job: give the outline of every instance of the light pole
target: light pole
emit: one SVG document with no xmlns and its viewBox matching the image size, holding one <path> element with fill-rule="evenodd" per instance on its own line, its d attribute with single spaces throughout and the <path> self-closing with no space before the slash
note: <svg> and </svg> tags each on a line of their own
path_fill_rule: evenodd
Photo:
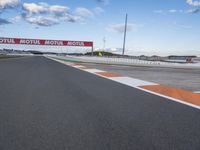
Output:
<svg viewBox="0 0 200 150">
<path fill-rule="evenodd" d="M 126 14 L 125 23 L 124 36 L 123 49 L 122 55 L 124 55 L 126 46 L 126 38 L 127 26 L 128 14 Z"/>
<path fill-rule="evenodd" d="M 104 36 L 103 41 L 103 51 L 106 51 L 105 45 L 106 43 L 106 38 Z"/>
</svg>

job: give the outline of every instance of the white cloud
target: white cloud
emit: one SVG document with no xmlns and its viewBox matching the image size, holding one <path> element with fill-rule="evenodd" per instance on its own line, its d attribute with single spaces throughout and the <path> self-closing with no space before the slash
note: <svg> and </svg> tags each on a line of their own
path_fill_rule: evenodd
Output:
<svg viewBox="0 0 200 150">
<path fill-rule="evenodd" d="M 159 14 L 165 12 L 162 10 L 154 10 L 154 13 L 158 13 Z"/>
<path fill-rule="evenodd" d="M 19 3 L 19 0 L 0 0 L 0 14 L 6 9 L 12 8 L 16 7 Z M 3 25 L 10 24 L 13 23 L 8 20 L 10 19 L 6 19 L 0 18 L 0 25 Z"/>
<path fill-rule="evenodd" d="M 153 12 L 155 13 L 164 14 L 171 13 L 175 13 L 173 14 L 177 13 L 181 13 L 185 14 L 183 13 L 187 14 L 192 13 L 192 14 L 199 13 L 200 12 L 200 8 L 193 8 L 195 9 L 182 10 L 178 9 L 180 10 L 176 9 L 162 10 L 157 10 Z"/>
<path fill-rule="evenodd" d="M 49 11 L 57 15 L 63 15 L 61 14 L 65 13 L 69 11 L 69 8 L 65 6 L 55 5 L 51 6 L 49 6 Z"/>
<path fill-rule="evenodd" d="M 0 9 L 10 8 L 14 7 L 19 4 L 19 0 L 0 0 Z"/>
<path fill-rule="evenodd" d="M 171 13 L 176 13 L 178 11 L 174 9 L 172 9 L 168 11 Z"/>
<path fill-rule="evenodd" d="M 101 4 L 106 5 L 109 3 L 109 0 L 94 0 Z"/>
<path fill-rule="evenodd" d="M 105 11 L 100 7 L 97 7 L 91 10 L 84 7 L 77 7 L 74 11 L 70 12 L 70 8 L 66 6 L 58 5 L 50 5 L 46 3 L 42 2 L 38 3 L 20 3 L 20 0 L 0 0 L 0 13 L 1 13 L 7 8 L 13 8 L 19 4 L 21 5 L 20 15 L 17 16 L 13 18 L 11 18 L 12 22 L 13 23 L 18 22 L 22 20 L 32 24 L 35 24 L 41 26 L 50 26 L 54 25 L 59 24 L 62 22 L 76 22 L 85 23 L 85 22 L 88 17 L 92 17 L 100 14 Z M 2 19 L 1 21 L 2 23 L 0 24 L 6 24 L 6 20 Z M 8 21 L 7 24 L 9 23 Z"/>
<path fill-rule="evenodd" d="M 80 16 L 78 16 L 70 14 L 65 14 L 64 16 L 60 18 L 60 20 L 70 22 L 81 22 L 85 20 Z"/>
<path fill-rule="evenodd" d="M 46 17 L 42 16 L 37 16 L 33 17 L 30 17 L 26 18 L 26 21 L 32 24 L 36 24 L 42 26 L 51 26 L 59 23 L 59 21 L 54 17 L 50 16 Z"/>
<path fill-rule="evenodd" d="M 186 1 L 189 5 L 196 6 L 200 6 L 200 1 L 196 0 L 186 0 Z"/>
<path fill-rule="evenodd" d="M 104 11 L 105 10 L 100 7 L 95 7 L 93 10 L 95 14 L 99 15 L 104 12 Z"/>
<path fill-rule="evenodd" d="M 49 5 L 46 3 L 37 3 L 39 4 L 33 3 L 24 3 L 23 6 L 23 10 L 30 14 L 35 14 L 48 13 L 52 13 L 56 15 L 62 15 L 63 13 L 67 13 L 69 9 L 68 7 L 59 5 Z"/>
<path fill-rule="evenodd" d="M 159 14 L 166 13 L 194 13 L 192 14 L 199 13 L 200 12 L 200 8 L 193 8 L 195 9 L 181 10 L 176 9 L 162 10 L 155 10 L 154 13 L 161 13 Z M 192 6 L 200 6 L 200 0 L 186 0 L 186 3 Z"/>
<path fill-rule="evenodd" d="M 76 22 L 81 20 L 81 16 L 74 15 L 68 11 L 70 10 L 68 7 L 59 5 L 50 5 L 46 3 L 37 3 L 39 4 L 33 3 L 26 3 L 24 4 L 23 5 L 23 12 L 21 15 L 22 18 L 29 23 L 34 24 L 41 26 L 50 26 L 58 24 L 62 22 Z"/>
<path fill-rule="evenodd" d="M 12 24 L 11 23 L 11 22 L 5 19 L 1 18 L 0 19 L 0 25 Z"/>
<path fill-rule="evenodd" d="M 48 7 L 47 9 L 46 5 L 41 4 L 29 3 L 24 3 L 23 5 L 23 9 L 29 13 L 30 14 L 34 14 L 43 13 L 48 11 Z"/>
<path fill-rule="evenodd" d="M 22 16 L 15 16 L 15 17 L 11 19 L 13 23 L 21 21 L 23 19 Z"/>
<path fill-rule="evenodd" d="M 125 29 L 125 24 L 121 23 L 120 24 L 116 24 L 108 25 L 110 26 L 106 29 L 109 31 L 112 31 L 120 33 L 123 33 Z M 127 24 L 127 32 L 136 31 L 140 25 L 132 24 Z"/>
<path fill-rule="evenodd" d="M 175 9 L 171 9 L 166 12 L 171 13 L 183 13 L 184 11 L 185 10 Z"/>
<path fill-rule="evenodd" d="M 194 8 L 196 9 L 190 9 L 185 12 L 188 13 L 193 13 L 191 14 L 199 13 L 200 11 L 200 9 L 198 8 Z"/>
<path fill-rule="evenodd" d="M 82 7 L 77 7 L 75 11 L 76 14 L 85 18 L 86 17 L 90 17 L 94 16 L 93 12 L 86 8 Z"/>
</svg>

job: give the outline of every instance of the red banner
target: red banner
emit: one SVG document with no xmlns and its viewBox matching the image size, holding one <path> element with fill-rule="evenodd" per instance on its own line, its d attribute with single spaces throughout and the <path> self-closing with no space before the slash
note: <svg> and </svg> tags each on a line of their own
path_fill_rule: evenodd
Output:
<svg viewBox="0 0 200 150">
<path fill-rule="evenodd" d="M 32 39 L 16 38 L 1 38 L 0 36 L 0 44 L 15 44 L 32 45 L 39 45 L 56 46 L 74 46 L 87 47 L 91 47 L 93 46 L 93 42 L 81 41 L 70 41 L 56 40 L 52 40 L 36 39 Z"/>
</svg>

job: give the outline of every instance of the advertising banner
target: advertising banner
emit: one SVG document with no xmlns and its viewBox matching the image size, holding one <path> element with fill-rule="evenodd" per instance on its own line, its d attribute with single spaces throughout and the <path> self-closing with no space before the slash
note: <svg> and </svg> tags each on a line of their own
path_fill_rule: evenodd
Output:
<svg viewBox="0 0 200 150">
<path fill-rule="evenodd" d="M 93 42 L 87 41 L 72 41 L 56 40 L 52 40 L 36 39 L 32 39 L 16 38 L 10 38 L 0 37 L 0 44 L 14 44 L 31 45 L 38 45 L 55 46 L 70 46 L 87 47 L 91 47 L 93 46 Z"/>
</svg>

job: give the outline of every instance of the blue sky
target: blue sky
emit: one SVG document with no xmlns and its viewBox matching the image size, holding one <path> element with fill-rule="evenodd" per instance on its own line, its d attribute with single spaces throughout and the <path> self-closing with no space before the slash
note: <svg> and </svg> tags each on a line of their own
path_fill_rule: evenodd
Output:
<svg viewBox="0 0 200 150">
<path fill-rule="evenodd" d="M 85 40 L 94 41 L 95 47 L 102 48 L 103 46 L 103 38 L 106 37 L 106 48 L 121 48 L 123 40 L 123 31 L 125 15 L 128 12 L 128 19 L 127 48 L 127 53 L 136 55 L 141 54 L 154 55 L 152 54 L 167 55 L 171 54 L 188 55 L 200 55 L 200 46 L 199 42 L 200 36 L 200 0 L 117 0 L 38 0 L 0 0 L 0 35 L 6 37 L 37 38 L 57 39 L 68 40 Z"/>
</svg>

